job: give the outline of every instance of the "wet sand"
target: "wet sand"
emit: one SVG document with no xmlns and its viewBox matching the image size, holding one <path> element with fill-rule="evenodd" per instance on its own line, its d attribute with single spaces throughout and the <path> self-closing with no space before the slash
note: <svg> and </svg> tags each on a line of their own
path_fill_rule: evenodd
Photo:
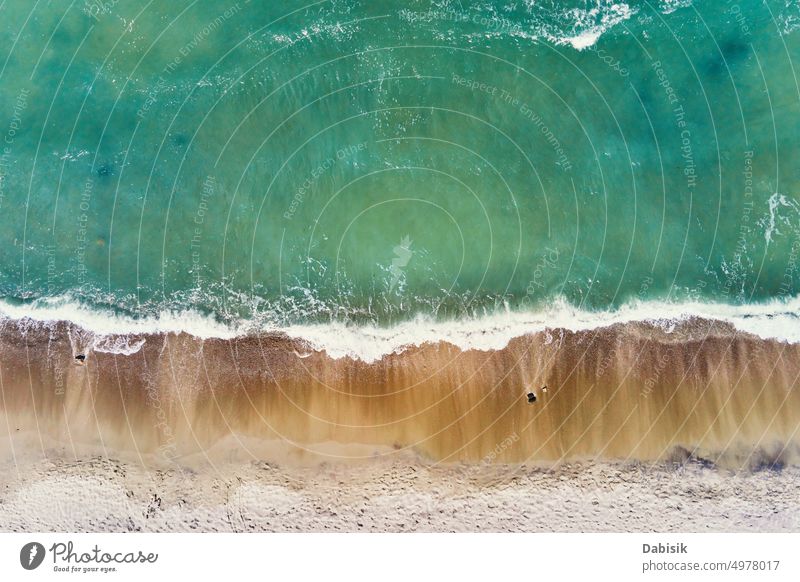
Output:
<svg viewBox="0 0 800 582">
<path fill-rule="evenodd" d="M 463 350 L 445 341 L 412 346 L 374 361 L 334 357 L 282 334 L 265 334 L 223 339 L 203 339 L 183 333 L 173 333 L 99 337 L 67 322 L 6 321 L 0 333 L 0 368 L 1 372 L 0 433 L 34 432 L 68 445 L 101 447 L 109 457 L 122 452 L 173 458 L 202 453 L 235 434 L 260 442 L 276 441 L 316 450 L 320 443 L 353 443 L 373 448 L 401 449 L 438 461 L 476 463 L 491 455 L 494 462 L 523 463 L 591 458 L 651 461 L 668 459 L 677 448 L 731 467 L 800 462 L 800 345 L 758 338 L 718 321 L 692 319 L 662 327 L 656 322 L 636 322 L 577 332 L 557 328 L 514 338 L 501 350 Z M 526 394 L 535 390 L 537 401 L 530 405 Z M 278 460 L 266 453 L 257 460 Z"/>
</svg>

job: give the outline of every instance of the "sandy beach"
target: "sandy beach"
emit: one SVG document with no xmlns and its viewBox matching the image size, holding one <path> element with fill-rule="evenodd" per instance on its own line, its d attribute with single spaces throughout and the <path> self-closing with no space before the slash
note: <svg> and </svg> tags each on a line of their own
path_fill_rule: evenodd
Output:
<svg viewBox="0 0 800 582">
<path fill-rule="evenodd" d="M 43 461 L 3 465 L 0 476 L 0 531 L 141 532 L 546 532 L 795 532 L 800 530 L 800 469 L 793 467 L 752 472 L 732 472 L 697 462 L 650 465 L 587 462 L 564 464 L 557 468 L 468 465 L 436 465 L 408 458 L 292 467 L 265 463 L 231 464 L 202 471 L 177 468 L 154 470 L 136 464 L 96 458 L 75 461 Z"/>
<path fill-rule="evenodd" d="M 798 435 L 798 345 L 745 334 L 722 322 L 694 318 L 663 327 L 654 322 L 632 322 L 586 331 L 552 330 L 513 338 L 503 349 L 461 349 L 445 342 L 411 347 L 373 361 L 333 357 L 286 336 L 268 335 L 205 340 L 186 334 L 98 335 L 66 323 L 14 321 L 0 338 L 3 401 L 0 425 L 8 433 L 0 441 L 0 530 L 75 532 L 173 531 L 368 532 L 719 532 L 800 531 L 800 473 Z M 533 402 L 525 396 L 532 385 L 538 394 Z M 87 357 L 74 364 L 76 352 Z"/>
</svg>

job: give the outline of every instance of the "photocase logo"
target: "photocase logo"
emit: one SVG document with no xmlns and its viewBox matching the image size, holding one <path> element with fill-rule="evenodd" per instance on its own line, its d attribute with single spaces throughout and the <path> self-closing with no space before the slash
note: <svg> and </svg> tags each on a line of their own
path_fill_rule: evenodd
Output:
<svg viewBox="0 0 800 582">
<path fill-rule="evenodd" d="M 23 568 L 27 570 L 33 570 L 40 566 L 45 557 L 45 549 L 43 545 L 37 542 L 30 542 L 23 546 L 20 552 L 20 562 Z"/>
<path fill-rule="evenodd" d="M 404 269 L 408 264 L 413 254 L 411 248 L 412 242 L 409 235 L 405 235 L 401 240 L 400 244 L 394 247 L 393 251 L 395 255 L 390 268 L 391 279 L 389 288 L 391 292 L 400 281 L 404 274 Z"/>
</svg>

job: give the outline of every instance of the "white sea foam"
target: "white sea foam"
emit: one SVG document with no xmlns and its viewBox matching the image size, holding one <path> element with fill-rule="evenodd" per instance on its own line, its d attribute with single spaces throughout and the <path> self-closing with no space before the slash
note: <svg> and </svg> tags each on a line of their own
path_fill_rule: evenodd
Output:
<svg viewBox="0 0 800 582">
<path fill-rule="evenodd" d="M 155 318 L 137 319 L 95 310 L 68 300 L 40 302 L 22 307 L 0 302 L 0 317 L 10 320 L 31 320 L 43 322 L 68 321 L 96 335 L 93 341 L 94 350 L 133 354 L 145 343 L 124 336 L 149 333 L 187 333 L 202 339 L 228 339 L 254 333 L 284 333 L 293 338 L 305 341 L 312 349 L 325 351 L 332 358 L 350 357 L 372 362 L 388 354 L 401 352 L 410 346 L 446 341 L 460 348 L 488 351 L 504 348 L 511 339 L 528 334 L 559 329 L 573 331 L 592 330 L 619 324 L 641 321 L 657 325 L 669 334 L 677 323 L 694 317 L 730 323 L 735 329 L 763 338 L 793 343 L 800 343 L 800 297 L 758 304 L 734 305 L 695 302 L 673 303 L 652 301 L 632 303 L 615 310 L 603 311 L 588 311 L 575 308 L 563 300 L 555 301 L 549 308 L 538 311 L 506 311 L 487 316 L 444 321 L 422 316 L 390 327 L 339 323 L 292 325 L 284 327 L 262 326 L 250 321 L 243 321 L 231 327 L 195 312 L 165 313 Z"/>
<path fill-rule="evenodd" d="M 625 3 L 608 5 L 599 4 L 591 9 L 574 9 L 568 12 L 574 23 L 576 30 L 576 34 L 554 39 L 557 44 L 569 44 L 578 51 L 593 46 L 604 33 L 621 23 L 629 19 L 635 12 Z"/>
<path fill-rule="evenodd" d="M 675 11 L 679 9 L 688 7 L 692 5 L 692 0 L 661 0 L 660 5 L 662 13 L 666 15 L 670 14 Z"/>
<path fill-rule="evenodd" d="M 545 34 L 544 36 L 557 44 L 564 45 L 570 45 L 575 49 L 580 51 L 595 45 L 602 35 L 619 25 L 631 19 L 631 17 L 637 14 L 637 9 L 632 7 L 625 3 L 598 2 L 595 6 L 584 8 L 576 8 L 566 11 L 567 18 L 572 22 L 574 33 L 556 35 L 552 34 Z M 678 10 L 692 5 L 692 0 L 662 0 L 656 5 L 662 14 L 667 15 Z"/>
<path fill-rule="evenodd" d="M 648 302 L 634 303 L 613 311 L 591 312 L 574 308 L 563 301 L 558 301 L 548 310 L 537 312 L 512 311 L 487 317 L 444 322 L 422 317 L 388 328 L 373 326 L 349 326 L 341 324 L 294 326 L 282 330 L 291 336 L 304 339 L 315 349 L 324 350 L 332 357 L 337 358 L 348 356 L 369 361 L 374 361 L 389 353 L 398 352 L 409 346 L 441 341 L 447 341 L 462 349 L 495 350 L 504 348 L 512 338 L 552 329 L 576 331 L 597 329 L 617 324 L 644 321 L 658 325 L 668 333 L 674 329 L 676 323 L 694 317 L 721 321 L 732 324 L 737 330 L 764 338 L 795 343 L 800 342 L 800 297 L 788 301 L 776 301 L 764 304 L 735 306 L 722 304 Z"/>
<path fill-rule="evenodd" d="M 232 327 L 222 324 L 212 318 L 190 310 L 179 312 L 164 312 L 156 317 L 144 318 L 139 319 L 113 313 L 109 310 L 96 309 L 69 298 L 62 297 L 45 299 L 24 305 L 9 304 L 0 300 L 0 318 L 15 320 L 29 319 L 44 322 L 68 321 L 94 334 L 101 336 L 112 336 L 154 333 L 188 333 L 202 339 L 220 338 L 229 339 L 243 333 Z"/>
<path fill-rule="evenodd" d="M 139 351 L 146 341 L 145 338 L 132 337 L 124 335 L 116 335 L 112 336 L 106 335 L 101 335 L 95 339 L 92 345 L 92 349 L 97 352 L 110 353 L 121 355 L 131 355 Z"/>
<path fill-rule="evenodd" d="M 765 229 L 765 239 L 767 246 L 773 241 L 773 236 L 782 234 L 778 229 L 779 223 L 783 225 L 791 228 L 791 222 L 790 218 L 779 213 L 779 208 L 783 207 L 788 208 L 800 213 L 800 205 L 795 201 L 779 193 L 775 193 L 768 199 L 769 209 L 769 217 L 762 220 L 761 224 Z"/>
<path fill-rule="evenodd" d="M 600 0 L 575 6 L 561 6 L 558 2 L 542 4 L 539 0 L 523 0 L 527 14 L 521 17 L 515 12 L 516 6 L 512 4 L 504 10 L 466 10 L 458 5 L 443 5 L 436 9 L 417 11 L 405 8 L 399 11 L 400 18 L 416 25 L 423 23 L 431 24 L 441 21 L 469 28 L 477 24 L 482 26 L 475 32 L 468 32 L 466 38 L 493 38 L 507 35 L 535 41 L 543 39 L 557 45 L 568 45 L 579 51 L 592 47 L 607 32 L 635 16 L 639 9 L 622 2 Z M 691 5 L 692 0 L 660 0 L 655 7 L 665 15 Z M 438 32 L 442 40 L 449 39 L 453 29 L 458 30 L 459 26 L 447 28 L 447 33 Z"/>
</svg>

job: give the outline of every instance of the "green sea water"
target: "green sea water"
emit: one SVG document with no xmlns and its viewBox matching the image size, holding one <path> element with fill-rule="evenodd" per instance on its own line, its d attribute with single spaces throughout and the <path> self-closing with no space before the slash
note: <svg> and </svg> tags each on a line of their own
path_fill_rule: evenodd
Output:
<svg viewBox="0 0 800 582">
<path fill-rule="evenodd" d="M 61 297 L 139 315 L 191 308 L 223 318 L 262 317 L 281 322 L 340 320 L 395 322 L 422 313 L 452 318 L 504 308 L 537 310 L 560 298 L 586 310 L 610 310 L 632 301 L 707 301 L 742 304 L 796 296 L 800 290 L 800 6 L 791 0 L 578 2 L 222 1 L 6 1 L 0 4 L 0 294 L 8 303 Z"/>
</svg>

